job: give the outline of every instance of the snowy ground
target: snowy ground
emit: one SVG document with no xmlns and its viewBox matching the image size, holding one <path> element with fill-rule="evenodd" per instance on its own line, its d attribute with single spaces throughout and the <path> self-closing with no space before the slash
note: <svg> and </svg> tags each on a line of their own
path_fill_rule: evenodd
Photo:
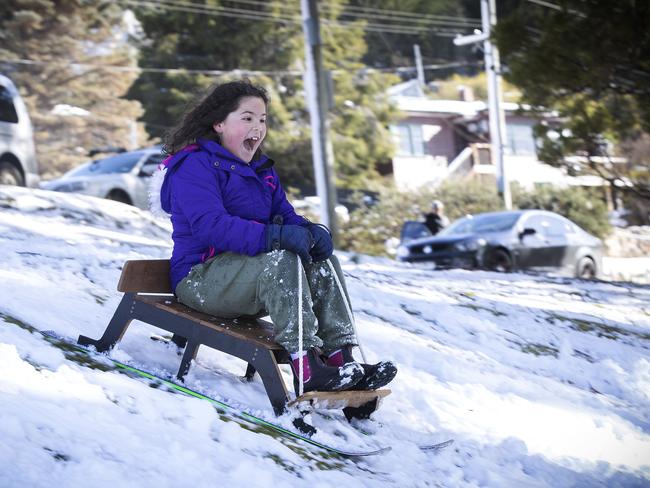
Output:
<svg viewBox="0 0 650 488">
<path fill-rule="evenodd" d="M 148 387 L 146 382 L 72 361 L 30 329 L 53 329 L 63 336 L 100 336 L 121 297 L 115 289 L 122 263 L 128 259 L 169 257 L 169 226 L 130 206 L 78 196 L 0 186 L 0 487 L 110 487 L 297 486 L 495 486 L 650 486 L 650 289 L 647 285 L 583 281 L 518 274 L 427 270 L 387 260 L 342 256 L 361 339 L 369 359 L 393 359 L 401 371 L 391 386 L 393 393 L 371 420 L 350 427 L 338 413 L 313 417 L 320 441 L 346 447 L 394 446 L 388 454 L 350 461 L 325 455 L 320 451 L 251 431 L 223 416 L 206 402 Z M 273 420 L 272 412 L 259 380 L 247 385 L 238 380 L 245 368 L 243 362 L 202 347 L 187 380 L 189 386 Z M 180 359 L 170 347 L 149 339 L 161 330 L 134 322 L 112 356 L 160 373 L 174 373 Z M 423 453 L 416 445 L 454 438 L 456 444 L 439 454 Z"/>
<path fill-rule="evenodd" d="M 604 279 L 619 281 L 628 281 L 643 284 L 650 284 L 650 257 L 609 257 L 605 256 L 603 259 L 603 269 Z"/>
</svg>

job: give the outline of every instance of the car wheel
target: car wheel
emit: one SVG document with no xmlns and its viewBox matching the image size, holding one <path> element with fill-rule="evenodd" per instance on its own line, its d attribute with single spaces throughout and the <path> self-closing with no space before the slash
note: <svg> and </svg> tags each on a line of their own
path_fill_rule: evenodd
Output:
<svg viewBox="0 0 650 488">
<path fill-rule="evenodd" d="M 583 257 L 578 263 L 576 269 L 576 277 L 583 279 L 594 279 L 596 276 L 596 267 L 594 261 L 589 257 Z"/>
<path fill-rule="evenodd" d="M 25 186 L 24 178 L 19 170 L 11 163 L 3 160 L 0 164 L 0 184 L 4 185 Z"/>
<path fill-rule="evenodd" d="M 106 197 L 107 199 L 130 205 L 133 204 L 131 199 L 127 193 L 121 190 L 111 190 Z"/>
<path fill-rule="evenodd" d="M 502 249 L 496 249 L 491 251 L 486 260 L 486 267 L 490 270 L 501 272 L 508 272 L 512 270 L 513 264 L 512 259 L 510 255 L 506 250 Z"/>
</svg>

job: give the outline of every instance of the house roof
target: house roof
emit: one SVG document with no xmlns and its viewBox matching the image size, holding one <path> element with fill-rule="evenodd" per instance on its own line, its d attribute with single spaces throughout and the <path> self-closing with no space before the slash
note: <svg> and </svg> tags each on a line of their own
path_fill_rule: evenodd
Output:
<svg viewBox="0 0 650 488">
<path fill-rule="evenodd" d="M 475 117 L 481 113 L 487 111 L 487 104 L 483 101 L 474 101 L 470 102 L 457 100 L 447 100 L 431 99 L 424 97 L 403 96 L 399 95 L 390 98 L 396 103 L 399 110 L 413 114 L 445 114 L 458 115 L 469 118 Z M 509 102 L 504 102 L 502 105 L 505 111 L 512 112 L 518 110 L 521 105 Z"/>
<path fill-rule="evenodd" d="M 421 85 L 417 79 L 413 79 L 391 86 L 387 91 L 389 97 L 407 96 L 424 98 L 424 94 Z"/>
<path fill-rule="evenodd" d="M 437 100 L 420 97 L 415 97 L 400 96 L 392 98 L 401 111 L 412 113 L 426 113 L 449 114 L 467 116 L 471 116 L 475 115 L 486 108 L 486 104 L 481 101 L 468 102 L 453 100 Z"/>
<path fill-rule="evenodd" d="M 413 115 L 424 114 L 444 114 L 460 116 L 467 118 L 473 118 L 480 115 L 488 110 L 487 102 L 481 101 L 471 101 L 453 100 L 431 99 L 425 96 L 421 86 L 417 79 L 413 79 L 390 87 L 387 91 L 390 99 L 396 104 L 398 109 Z M 527 107 L 516 103 L 508 102 L 502 102 L 503 109 L 507 112 L 513 112 L 521 108 L 527 108 Z"/>
</svg>

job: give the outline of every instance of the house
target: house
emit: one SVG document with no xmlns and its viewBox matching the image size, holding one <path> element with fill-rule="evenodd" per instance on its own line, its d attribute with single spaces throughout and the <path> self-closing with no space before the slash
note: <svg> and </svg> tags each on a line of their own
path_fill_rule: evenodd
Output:
<svg viewBox="0 0 650 488">
<path fill-rule="evenodd" d="M 427 98 L 415 79 L 392 87 L 387 93 L 402 114 L 401 118 L 391 129 L 395 139 L 397 150 L 392 162 L 393 175 L 398 189 L 408 190 L 431 185 L 437 185 L 446 180 L 475 179 L 496 185 L 496 169 L 491 160 L 487 103 L 481 101 L 467 100 L 438 100 Z M 587 176 L 568 176 L 565 169 L 552 167 L 538 160 L 533 129 L 538 120 L 521 113 L 519 104 L 504 103 L 506 126 L 506 140 L 504 146 L 504 166 L 508 181 L 517 183 L 528 191 L 539 185 L 566 186 L 570 185 L 587 186 L 599 186 L 603 184 L 599 177 Z"/>
</svg>

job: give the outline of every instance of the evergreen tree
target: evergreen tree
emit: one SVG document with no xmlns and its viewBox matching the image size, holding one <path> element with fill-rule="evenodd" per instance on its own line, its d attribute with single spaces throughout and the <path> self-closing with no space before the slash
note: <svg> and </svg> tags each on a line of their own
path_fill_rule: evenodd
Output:
<svg viewBox="0 0 650 488">
<path fill-rule="evenodd" d="M 271 94 L 270 129 L 264 149 L 279 163 L 277 168 L 286 185 L 314 192 L 309 120 L 301 73 L 304 69 L 304 48 L 299 3 L 295 0 L 280 4 L 276 2 L 248 6 L 247 19 L 226 17 L 219 0 L 204 0 L 194 13 L 163 8 L 137 7 L 136 14 L 147 36 L 141 45 L 140 67 L 182 68 L 179 72 L 152 73 L 144 72 L 131 89 L 130 96 L 141 101 L 145 109 L 144 120 L 151 135 L 160 135 L 177 121 L 189 102 L 209 88 L 213 83 L 240 76 L 236 70 L 267 73 L 247 75 L 251 80 L 266 87 Z M 321 14 L 321 31 L 324 42 L 324 62 L 326 68 L 333 71 L 334 105 L 331 112 L 331 134 L 338 183 L 344 186 L 359 186 L 379 177 L 375 167 L 390 157 L 393 143 L 386 128 L 393 112 L 386 101 L 385 91 L 396 79 L 379 73 L 363 75 L 361 60 L 366 48 L 363 38 L 363 22 L 344 28 L 336 23 L 343 1 L 328 1 L 329 8 Z M 197 73 L 190 70 L 217 70 L 226 74 Z"/>
<path fill-rule="evenodd" d="M 445 213 L 452 221 L 465 215 L 500 210 L 503 206 L 495 188 L 486 186 L 477 181 L 449 181 L 436 188 L 424 188 L 406 192 L 396 190 L 394 186 L 386 186 L 379 191 L 378 203 L 365 203 L 362 195 L 357 196 L 358 206 L 350 215 L 350 220 L 341 224 L 341 247 L 346 250 L 376 255 L 389 254 L 389 242 L 399 238 L 402 226 L 407 220 L 423 221 L 425 214 L 431 211 L 431 203 L 437 199 L 445 203 Z"/>
<path fill-rule="evenodd" d="M 367 48 L 363 33 L 367 21 L 358 21 L 344 27 L 336 23 L 344 7 L 344 2 L 329 1 L 330 8 L 324 12 L 322 32 L 324 47 L 324 68 L 331 71 L 333 77 L 334 105 L 331 111 L 331 135 L 336 165 L 337 184 L 346 188 L 372 188 L 380 184 L 378 164 L 389 162 L 394 150 L 394 142 L 389 130 L 389 124 L 396 115 L 395 110 L 388 102 L 385 92 L 390 85 L 399 82 L 398 78 L 392 75 L 375 72 L 366 72 L 362 60 Z"/>
<path fill-rule="evenodd" d="M 538 188 L 531 191 L 525 191 L 515 183 L 513 187 L 513 202 L 518 209 L 543 209 L 555 212 L 571 220 L 587 231 L 600 238 L 605 238 L 611 230 L 608 218 L 607 208 L 602 195 L 603 190 L 598 188 L 586 189 L 578 187 L 560 188 L 547 186 Z"/>
<path fill-rule="evenodd" d="M 522 89 L 522 100 L 541 111 L 555 110 L 559 115 L 556 123 L 538 127 L 541 149 L 538 156 L 547 163 L 567 166 L 570 171 L 592 172 L 604 178 L 621 191 L 650 201 L 650 160 L 647 155 L 626 166 L 612 162 L 611 156 L 622 155 L 634 160 L 626 148 L 636 147 L 635 141 L 645 140 L 650 129 L 650 34 L 647 27 L 650 23 L 650 3 L 639 0 L 565 0 L 551 5 L 533 5 L 524 1 L 513 14 L 499 23 L 496 34 L 499 47 L 508 69 L 505 76 Z M 583 162 L 566 160 L 568 155 L 583 155 Z M 623 143 L 612 148 L 611 143 Z"/>
<path fill-rule="evenodd" d="M 44 178 L 55 176 L 87 158 L 88 148 L 115 145 L 124 146 L 128 144 L 136 117 L 141 113 L 139 103 L 121 99 L 135 77 L 133 72 L 107 69 L 102 66 L 134 67 L 134 57 L 124 42 L 119 42 L 123 11 L 111 2 L 99 0 L 6 0 L 0 4 L 0 69 L 14 81 L 24 98 L 34 126 L 36 152 Z M 90 112 L 85 116 L 67 116 L 52 110 L 58 105 L 70 105 Z"/>
<path fill-rule="evenodd" d="M 419 45 L 424 65 L 458 63 L 458 66 L 443 68 L 433 71 L 425 71 L 426 81 L 448 76 L 454 73 L 475 74 L 479 66 L 480 54 L 473 51 L 471 47 L 455 47 L 451 39 L 457 34 L 470 34 L 474 28 L 480 27 L 480 19 L 468 17 L 463 3 L 456 0 L 351 0 L 347 15 L 351 18 L 365 17 L 371 28 L 365 31 L 365 37 L 369 49 L 363 59 L 368 65 L 379 68 L 412 66 L 412 70 L 400 72 L 409 79 L 415 77 L 414 56 L 414 43 Z"/>
</svg>

